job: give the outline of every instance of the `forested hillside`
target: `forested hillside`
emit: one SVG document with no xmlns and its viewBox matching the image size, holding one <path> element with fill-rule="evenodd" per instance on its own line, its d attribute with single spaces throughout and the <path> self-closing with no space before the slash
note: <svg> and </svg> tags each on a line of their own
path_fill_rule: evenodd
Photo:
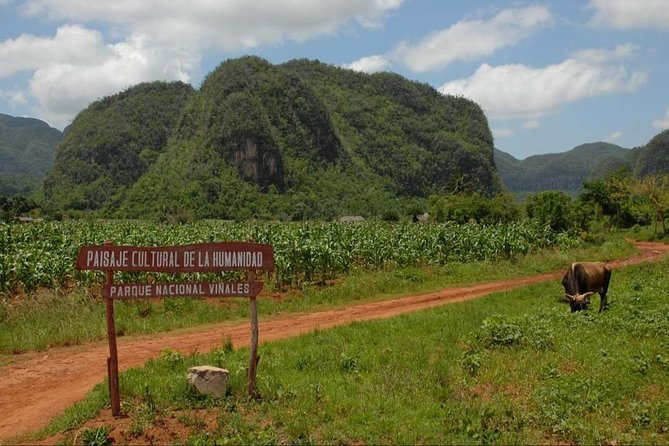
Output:
<svg viewBox="0 0 669 446">
<path fill-rule="evenodd" d="M 57 209 L 97 209 L 104 203 L 110 204 L 122 197 L 126 189 L 134 184 L 165 149 L 167 142 L 180 118 L 183 106 L 193 91 L 188 84 L 155 82 L 137 86 L 114 96 L 97 101 L 82 111 L 68 128 L 64 138 L 57 148 L 55 162 L 45 181 L 46 204 Z"/>
<path fill-rule="evenodd" d="M 651 139 L 646 146 L 641 147 L 638 151 L 637 161 L 635 165 L 635 173 L 639 176 L 652 175 L 660 173 L 669 173 L 669 130 L 665 130 Z"/>
<path fill-rule="evenodd" d="M 25 194 L 35 189 L 40 185 L 44 175 L 51 166 L 53 162 L 55 147 L 62 138 L 62 133 L 58 130 L 51 127 L 46 123 L 36 119 L 16 117 L 0 114 L 0 195 L 6 195 Z"/>
<path fill-rule="evenodd" d="M 432 193 L 468 191 L 491 195 L 502 188 L 494 169 L 492 136 L 480 107 L 469 100 L 441 95 L 433 88 L 389 73 L 365 74 L 303 59 L 276 66 L 255 56 L 226 61 L 206 77 L 198 91 L 179 83 L 147 83 L 96 102 L 78 115 L 57 151 L 55 164 L 45 183 L 46 201 L 58 209 L 92 210 L 101 215 L 125 217 L 224 218 L 329 218 L 344 214 L 378 215 L 420 208 L 424 199 Z"/>
</svg>

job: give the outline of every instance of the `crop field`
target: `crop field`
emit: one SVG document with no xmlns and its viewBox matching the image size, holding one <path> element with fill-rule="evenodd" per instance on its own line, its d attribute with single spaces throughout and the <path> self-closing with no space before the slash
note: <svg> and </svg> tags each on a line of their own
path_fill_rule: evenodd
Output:
<svg viewBox="0 0 669 446">
<path fill-rule="evenodd" d="M 0 223 L 0 294 L 33 290 L 39 287 L 55 289 L 73 285 L 89 285 L 101 280 L 101 273 L 75 271 L 74 266 L 79 247 L 89 244 L 102 244 L 107 240 L 119 245 L 150 246 L 164 246 L 215 241 L 251 241 L 273 245 L 276 269 L 268 279 L 275 288 L 295 287 L 304 282 L 324 281 L 356 269 L 378 269 L 390 265 L 398 267 L 436 265 L 458 262 L 505 259 L 557 245 L 568 246 L 579 242 L 565 236 L 527 222 L 491 226 L 444 224 L 390 224 L 373 222 L 360 224 L 330 223 L 258 224 L 220 222 L 202 222 L 179 225 L 172 225 L 135 221 L 66 221 L 24 225 Z M 123 281 L 132 275 L 118 272 L 117 280 Z"/>
</svg>

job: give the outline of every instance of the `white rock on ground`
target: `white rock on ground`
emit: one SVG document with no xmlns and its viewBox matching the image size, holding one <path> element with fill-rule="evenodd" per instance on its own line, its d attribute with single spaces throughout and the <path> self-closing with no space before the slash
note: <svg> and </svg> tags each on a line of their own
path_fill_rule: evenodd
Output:
<svg viewBox="0 0 669 446">
<path fill-rule="evenodd" d="M 229 370 L 206 365 L 202 366 L 192 367 L 188 369 L 187 379 L 200 393 L 217 397 L 221 397 L 225 395 L 229 374 Z"/>
</svg>

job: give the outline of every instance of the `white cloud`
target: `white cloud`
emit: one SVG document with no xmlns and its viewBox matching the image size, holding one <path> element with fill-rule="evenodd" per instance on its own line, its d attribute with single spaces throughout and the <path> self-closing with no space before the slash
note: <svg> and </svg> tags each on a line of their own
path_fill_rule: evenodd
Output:
<svg viewBox="0 0 669 446">
<path fill-rule="evenodd" d="M 466 96 L 479 103 L 492 117 L 501 118 L 523 117 L 534 119 L 566 103 L 594 96 L 622 92 L 635 92 L 646 80 L 646 75 L 641 71 L 630 71 L 618 60 L 624 55 L 631 56 L 630 45 L 624 45 L 611 51 L 582 51 L 559 63 L 540 68 L 536 68 L 518 64 L 494 66 L 482 64 L 471 77 L 448 82 L 440 87 L 441 93 Z"/>
<path fill-rule="evenodd" d="M 361 58 L 349 64 L 345 64 L 343 68 L 348 68 L 353 70 L 362 72 L 371 73 L 381 71 L 386 69 L 390 64 L 388 60 L 384 56 L 380 55 L 374 55 Z"/>
<path fill-rule="evenodd" d="M 525 129 L 531 129 L 538 128 L 540 125 L 539 121 L 535 119 L 530 119 L 532 120 L 528 120 L 522 123 L 522 127 Z"/>
<path fill-rule="evenodd" d="M 636 45 L 630 43 L 626 43 L 618 46 L 612 50 L 598 49 L 586 49 L 577 51 L 571 56 L 576 59 L 587 61 L 591 63 L 604 63 L 624 60 L 633 56 L 641 49 Z"/>
<path fill-rule="evenodd" d="M 4 98 L 12 107 L 19 107 L 24 106 L 28 104 L 28 100 L 24 91 L 16 90 L 10 90 L 12 91 L 4 90 L 0 90 L 0 98 Z"/>
<path fill-rule="evenodd" d="M 115 93 L 140 82 L 154 80 L 189 80 L 189 74 L 199 61 L 196 56 L 177 49 L 149 46 L 146 36 L 136 35 L 130 36 L 127 40 L 114 44 L 104 43 L 101 33 L 79 26 L 65 26 L 60 28 L 52 38 L 23 35 L 16 39 L 0 43 L 0 77 L 7 76 L 19 71 L 32 71 L 28 91 L 36 103 L 34 112 L 55 127 L 64 127 L 76 113 L 98 98 Z M 15 91 L 11 97 L 2 95 L 15 105 L 26 104 L 28 93 L 24 91 Z"/>
<path fill-rule="evenodd" d="M 622 136 L 624 134 L 620 131 L 615 131 L 613 132 L 605 138 L 605 141 L 612 142 L 619 140 Z"/>
<path fill-rule="evenodd" d="M 669 29 L 669 1 L 665 0 L 591 0 L 588 7 L 596 11 L 591 21 L 592 25 L 602 25 L 620 29 L 645 28 Z"/>
<path fill-rule="evenodd" d="M 28 0 L 23 5 L 24 14 L 70 23 L 59 28 L 54 36 L 24 35 L 0 42 L 0 80 L 21 72 L 28 73 L 30 80 L 23 93 L 23 98 L 30 96 L 31 103 L 36 103 L 33 111 L 56 127 L 63 127 L 79 111 L 92 101 L 143 81 L 160 80 L 188 80 L 198 68 L 202 53 L 210 48 L 237 51 L 269 44 L 279 44 L 286 39 L 301 40 L 333 32 L 352 22 L 368 27 L 379 26 L 386 14 L 400 7 L 404 0 L 324 0 L 316 2 L 311 0 L 228 0 L 224 1 L 196 0 L 119 0 L 102 2 L 85 0 Z M 108 30 L 107 34 L 91 29 L 87 22 Z"/>
<path fill-rule="evenodd" d="M 669 107 L 668 107 L 665 112 L 664 116 L 660 117 L 661 118 L 656 119 L 652 122 L 652 126 L 655 128 L 662 129 L 669 129 Z"/>
<path fill-rule="evenodd" d="M 461 21 L 446 29 L 432 33 L 417 44 L 401 43 L 391 54 L 392 59 L 398 61 L 416 72 L 423 72 L 441 68 L 457 60 L 473 60 L 489 55 L 502 48 L 517 44 L 528 37 L 540 28 L 551 25 L 554 21 L 551 13 L 547 7 L 535 5 L 524 8 L 503 10 L 489 20 L 475 20 Z"/>
<path fill-rule="evenodd" d="M 496 138 L 501 138 L 510 137 L 514 135 L 514 131 L 511 129 L 507 128 L 504 128 L 500 129 L 492 129 L 493 136 Z"/>
<path fill-rule="evenodd" d="M 26 14 L 47 16 L 52 19 L 80 22 L 99 21 L 124 28 L 126 34 L 145 34 L 161 45 L 169 44 L 181 46 L 216 47 L 223 50 L 236 50 L 253 48 L 266 44 L 276 44 L 286 39 L 304 40 L 314 36 L 331 33 L 353 20 L 364 26 L 379 26 L 381 19 L 390 11 L 399 8 L 404 0 L 252 0 L 232 0 L 220 1 L 200 0 L 122 0 L 106 1 L 74 0 L 30 0 L 26 7 Z"/>
<path fill-rule="evenodd" d="M 15 39 L 10 39 L 0 43 L 0 78 L 10 76 L 17 72 L 36 69 L 40 67 L 63 61 L 68 61 L 73 64 L 92 63 L 104 59 L 104 47 L 102 36 L 99 32 L 78 26 L 64 26 L 58 29 L 53 38 L 28 35 L 22 35 Z M 103 54 L 98 54 L 102 48 Z"/>
</svg>

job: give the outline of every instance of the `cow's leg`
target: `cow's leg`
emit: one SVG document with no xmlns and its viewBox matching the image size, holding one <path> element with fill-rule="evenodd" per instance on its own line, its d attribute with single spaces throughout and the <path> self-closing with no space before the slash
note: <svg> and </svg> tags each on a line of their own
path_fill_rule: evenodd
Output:
<svg viewBox="0 0 669 446">
<path fill-rule="evenodd" d="M 604 275 L 603 285 L 599 293 L 601 298 L 600 301 L 600 305 L 599 312 L 602 312 L 607 305 L 607 293 L 611 276 L 611 271 L 608 269 L 606 269 Z"/>
</svg>

